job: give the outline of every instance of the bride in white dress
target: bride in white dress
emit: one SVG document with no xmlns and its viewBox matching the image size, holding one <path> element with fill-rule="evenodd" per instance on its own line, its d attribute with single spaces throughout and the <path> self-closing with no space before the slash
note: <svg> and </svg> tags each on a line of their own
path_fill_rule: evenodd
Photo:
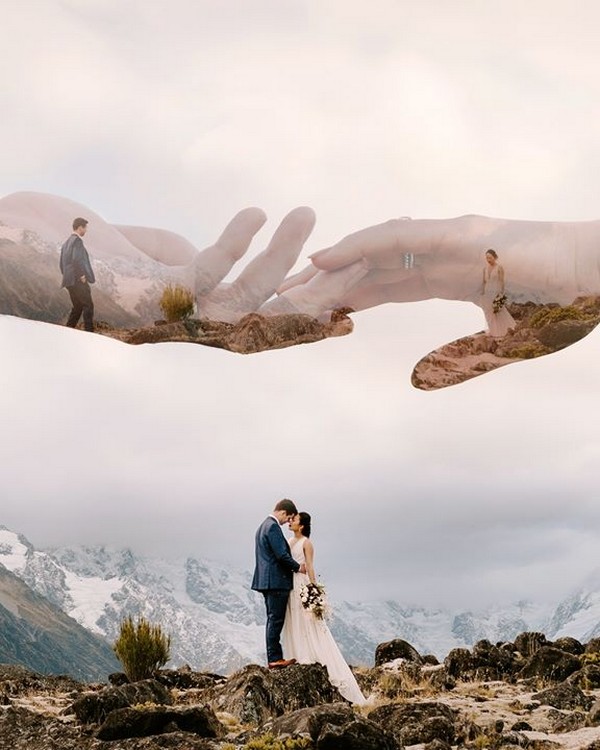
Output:
<svg viewBox="0 0 600 750">
<path fill-rule="evenodd" d="M 311 518 L 308 513 L 300 512 L 288 523 L 295 536 L 289 541 L 292 557 L 300 563 L 305 563 L 307 573 L 294 573 L 293 588 L 289 596 L 282 636 L 284 657 L 304 664 L 317 663 L 324 665 L 327 669 L 330 682 L 337 687 L 341 695 L 353 704 L 362 704 L 366 702 L 354 676 L 339 649 L 324 619 L 319 619 L 310 611 L 303 607 L 300 597 L 300 588 L 308 582 L 317 583 L 313 565 L 314 549 L 310 539 Z"/>
<path fill-rule="evenodd" d="M 481 303 L 487 323 L 489 335 L 498 338 L 502 337 L 517 324 L 504 304 L 497 312 L 494 312 L 494 300 L 498 295 L 502 296 L 505 292 L 505 278 L 504 269 L 498 261 L 498 254 L 492 249 L 488 249 L 485 254 L 486 264 L 483 270 L 483 274 L 481 294 Z"/>
</svg>

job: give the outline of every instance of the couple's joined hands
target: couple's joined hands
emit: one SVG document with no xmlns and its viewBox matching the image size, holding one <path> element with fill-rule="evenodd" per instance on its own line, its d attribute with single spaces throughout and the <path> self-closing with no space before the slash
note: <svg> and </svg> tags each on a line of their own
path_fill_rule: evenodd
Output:
<svg viewBox="0 0 600 750">
<path fill-rule="evenodd" d="M 394 219 L 350 234 L 331 247 L 312 254 L 310 265 L 298 274 L 288 277 L 315 225 L 315 214 L 309 207 L 299 207 L 286 214 L 265 248 L 231 283 L 223 281 L 246 252 L 267 218 L 259 208 L 247 208 L 236 214 L 213 245 L 200 252 L 180 236 L 168 231 L 141 227 L 112 226 L 95 214 L 90 225 L 90 241 L 97 230 L 102 261 L 116 267 L 129 249 L 152 263 L 155 275 L 164 282 L 180 282 L 194 290 L 200 316 L 234 323 L 249 312 L 271 315 L 281 312 L 298 312 L 321 318 L 337 307 L 350 307 L 357 311 L 382 304 L 440 298 L 478 303 L 485 249 L 494 247 L 506 272 L 507 293 L 512 299 L 569 304 L 579 295 L 600 294 L 600 222 L 544 222 L 494 219 L 479 215 L 437 220 Z M 9 214 L 18 215 L 19 225 L 57 242 L 76 214 L 87 216 L 94 213 L 70 200 L 30 194 L 15 194 L 0 201 Z M 45 224 L 39 219 L 45 210 L 50 217 Z M 155 280 L 147 279 L 148 290 Z"/>
</svg>

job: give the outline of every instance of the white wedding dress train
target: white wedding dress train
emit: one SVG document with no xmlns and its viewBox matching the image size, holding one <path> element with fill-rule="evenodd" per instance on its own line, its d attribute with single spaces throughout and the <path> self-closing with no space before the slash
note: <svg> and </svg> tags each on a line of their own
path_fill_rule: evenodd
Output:
<svg viewBox="0 0 600 750">
<path fill-rule="evenodd" d="M 300 590 L 303 584 L 308 583 L 309 579 L 306 574 L 294 573 L 293 588 L 289 596 L 282 636 L 284 658 L 289 659 L 294 658 L 300 664 L 319 663 L 327 668 L 329 680 L 339 691 L 342 696 L 354 704 L 364 704 L 366 700 L 362 693 L 354 676 L 339 649 L 325 621 L 318 619 L 309 611 L 304 608 L 300 599 Z M 290 544 L 291 555 L 301 564 L 305 562 L 304 547 L 305 536 L 299 540 L 293 539 Z"/>
</svg>

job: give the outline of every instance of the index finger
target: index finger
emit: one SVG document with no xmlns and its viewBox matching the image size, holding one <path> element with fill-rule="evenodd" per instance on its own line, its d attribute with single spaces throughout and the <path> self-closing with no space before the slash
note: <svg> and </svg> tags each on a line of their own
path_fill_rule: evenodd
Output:
<svg viewBox="0 0 600 750">
<path fill-rule="evenodd" d="M 311 256 L 312 263 L 321 270 L 331 271 L 361 260 L 365 261 L 369 267 L 399 268 L 406 262 L 405 254 L 427 254 L 433 252 L 439 245 L 445 233 L 445 226 L 450 220 L 419 220 L 394 219 L 356 232 L 347 236 L 331 247 L 320 251 Z"/>
</svg>

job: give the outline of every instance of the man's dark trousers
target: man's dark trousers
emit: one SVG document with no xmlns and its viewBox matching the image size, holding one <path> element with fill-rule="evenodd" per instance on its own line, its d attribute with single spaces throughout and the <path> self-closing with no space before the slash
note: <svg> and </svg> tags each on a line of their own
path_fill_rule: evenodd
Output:
<svg viewBox="0 0 600 750">
<path fill-rule="evenodd" d="M 267 614 L 266 633 L 266 641 L 267 661 L 270 663 L 283 659 L 283 654 L 280 642 L 280 636 L 284 623 L 288 599 L 291 591 L 285 590 L 274 589 L 262 592 L 265 599 L 266 610 Z"/>
<path fill-rule="evenodd" d="M 93 320 L 94 308 L 89 283 L 78 280 L 75 285 L 67 287 L 68 292 L 72 303 L 72 309 L 66 325 L 73 328 L 77 326 L 78 322 L 83 312 L 84 327 L 86 331 L 93 331 Z"/>
</svg>

